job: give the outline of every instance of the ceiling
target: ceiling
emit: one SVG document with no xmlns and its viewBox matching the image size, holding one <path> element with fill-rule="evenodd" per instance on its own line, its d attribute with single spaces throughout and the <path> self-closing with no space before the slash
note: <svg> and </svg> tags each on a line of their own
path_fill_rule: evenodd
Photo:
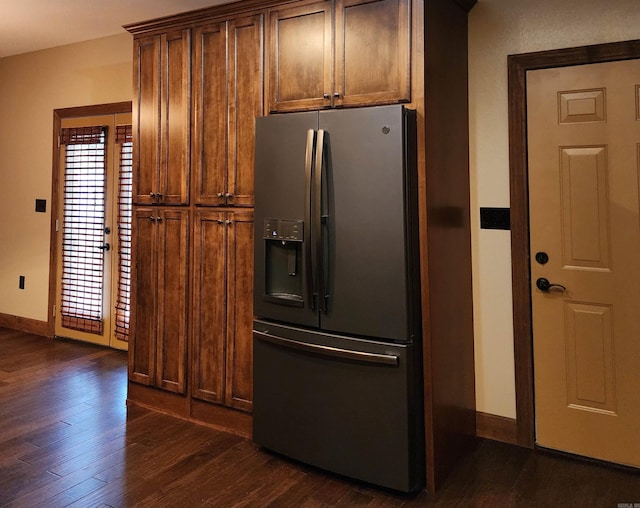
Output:
<svg viewBox="0 0 640 508">
<path fill-rule="evenodd" d="M 231 0 L 0 0 L 0 58 L 53 47 L 99 38 L 124 32 L 123 25 L 179 13 L 219 4 L 227 3 Z"/>
</svg>

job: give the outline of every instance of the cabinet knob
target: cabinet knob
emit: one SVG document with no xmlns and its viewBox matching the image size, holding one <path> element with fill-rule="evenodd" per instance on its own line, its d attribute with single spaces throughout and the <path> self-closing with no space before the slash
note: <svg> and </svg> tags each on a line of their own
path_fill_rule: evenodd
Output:
<svg viewBox="0 0 640 508">
<path fill-rule="evenodd" d="M 225 222 L 227 226 L 231 226 L 233 223 L 233 221 L 227 219 Z"/>
<path fill-rule="evenodd" d="M 224 197 L 224 193 L 220 192 L 219 193 L 218 191 L 217 196 L 221 198 Z"/>
<path fill-rule="evenodd" d="M 334 92 L 333 96 L 336 98 L 339 98 L 340 97 L 340 93 L 338 92 Z"/>
<path fill-rule="evenodd" d="M 158 222 L 162 222 L 162 218 L 159 216 L 158 216 L 154 219 Z"/>
<path fill-rule="evenodd" d="M 220 219 L 219 220 L 218 218 L 217 223 L 221 225 L 224 224 L 224 220 Z"/>
<path fill-rule="evenodd" d="M 227 193 L 225 194 L 226 198 L 233 198 L 233 194 L 231 193 Z"/>
<path fill-rule="evenodd" d="M 152 222 L 154 222 L 156 220 L 153 216 L 149 216 L 148 219 L 149 220 Z"/>
<path fill-rule="evenodd" d="M 324 99 L 328 99 L 330 98 L 330 94 L 326 93 L 324 93 L 323 96 Z"/>
<path fill-rule="evenodd" d="M 162 198 L 163 194 L 161 193 L 156 193 L 156 196 L 158 199 Z"/>
<path fill-rule="evenodd" d="M 153 192 L 149 192 L 151 193 L 149 194 L 151 198 L 155 198 L 156 196 L 157 195 Z"/>
</svg>

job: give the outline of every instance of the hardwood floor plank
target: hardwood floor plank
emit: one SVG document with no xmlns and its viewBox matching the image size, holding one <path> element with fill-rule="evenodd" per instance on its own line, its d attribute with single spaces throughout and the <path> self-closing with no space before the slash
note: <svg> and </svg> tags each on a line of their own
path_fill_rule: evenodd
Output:
<svg viewBox="0 0 640 508">
<path fill-rule="evenodd" d="M 62 477 L 40 488 L 35 489 L 16 499 L 10 506 L 20 507 L 35 506 L 48 500 L 88 479 L 94 478 L 100 482 L 96 484 L 98 488 L 111 480 L 107 478 L 100 478 L 103 471 L 125 462 L 127 456 L 123 448 L 110 454 L 102 456 L 101 459 L 94 462 L 77 471 Z"/>
<path fill-rule="evenodd" d="M 436 494 L 403 495 L 352 481 L 268 452 L 244 438 L 154 412 L 138 406 L 126 406 L 127 354 L 90 345 L 49 339 L 0 329 L 0 416 L 0 506 L 20 508 L 38 506 L 111 507 L 187 507 L 308 508 L 323 507 L 411 508 L 416 507 L 449 508 L 485 507 L 496 508 L 576 506 L 600 508 L 626 502 L 640 503 L 640 473 L 481 439 L 476 449 L 453 473 Z"/>
<path fill-rule="evenodd" d="M 12 462 L 4 466 L 0 470 L 0 507 L 33 490 L 52 483 L 56 481 L 58 477 L 40 467 L 24 463 L 14 459 Z"/>
</svg>

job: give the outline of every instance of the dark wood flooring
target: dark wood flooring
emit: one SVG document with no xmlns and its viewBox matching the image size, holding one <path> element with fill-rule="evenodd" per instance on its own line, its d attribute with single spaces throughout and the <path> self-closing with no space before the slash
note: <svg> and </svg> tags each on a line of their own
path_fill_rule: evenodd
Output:
<svg viewBox="0 0 640 508">
<path fill-rule="evenodd" d="M 523 449 L 491 441 L 480 441 L 474 453 L 464 460 L 435 496 L 424 492 L 416 496 L 398 495 L 338 477 L 266 452 L 246 439 L 135 407 L 126 408 L 126 354 L 81 343 L 48 339 L 0 328 L 0 506 L 23 507 L 197 507 L 423 507 L 618 507 L 620 503 L 640 503 L 640 473 Z"/>
</svg>

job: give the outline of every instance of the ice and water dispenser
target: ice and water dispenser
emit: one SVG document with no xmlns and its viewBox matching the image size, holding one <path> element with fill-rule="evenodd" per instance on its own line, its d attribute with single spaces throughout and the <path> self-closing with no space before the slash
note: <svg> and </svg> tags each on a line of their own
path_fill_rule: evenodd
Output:
<svg viewBox="0 0 640 508">
<path fill-rule="evenodd" d="M 265 297 L 272 302 L 287 305 L 304 306 L 302 271 L 302 253 L 304 233 L 304 222 L 300 220 L 265 219 L 263 237 L 265 241 Z"/>
</svg>

